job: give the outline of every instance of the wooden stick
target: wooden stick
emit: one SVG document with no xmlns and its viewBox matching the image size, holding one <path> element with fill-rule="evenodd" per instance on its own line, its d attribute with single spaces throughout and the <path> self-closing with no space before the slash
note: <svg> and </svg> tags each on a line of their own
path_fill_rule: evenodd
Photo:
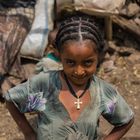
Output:
<svg viewBox="0 0 140 140">
<path fill-rule="evenodd" d="M 112 17 L 111 16 L 107 16 L 106 18 L 105 16 L 105 29 L 106 39 L 109 41 L 113 40 L 112 39 Z"/>
<path fill-rule="evenodd" d="M 117 24 L 119 26 L 123 29 L 129 32 L 130 33 L 140 42 L 140 27 L 135 24 L 135 22 L 133 22 L 122 17 L 118 16 L 113 16 L 112 19 L 113 23 Z"/>
</svg>

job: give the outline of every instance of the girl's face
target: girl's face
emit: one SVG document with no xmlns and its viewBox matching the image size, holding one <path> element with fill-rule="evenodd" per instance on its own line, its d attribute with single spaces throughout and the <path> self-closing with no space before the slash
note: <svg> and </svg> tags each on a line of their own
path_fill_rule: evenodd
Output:
<svg viewBox="0 0 140 140">
<path fill-rule="evenodd" d="M 80 42 L 74 41 L 69 41 L 62 46 L 62 50 L 63 49 L 60 53 L 60 58 L 63 65 L 63 68 L 65 73 L 70 81 L 75 85 L 81 86 L 86 84 L 89 78 L 92 77 L 93 73 L 94 75 L 96 71 L 96 67 L 98 62 L 98 54 L 96 49 L 96 45 L 92 42 L 90 40 L 86 40 L 84 41 L 78 41 Z"/>
</svg>

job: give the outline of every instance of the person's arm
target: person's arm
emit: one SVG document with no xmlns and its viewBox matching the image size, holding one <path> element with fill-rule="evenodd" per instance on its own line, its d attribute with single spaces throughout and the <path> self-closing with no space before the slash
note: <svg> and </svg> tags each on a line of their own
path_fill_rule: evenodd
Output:
<svg viewBox="0 0 140 140">
<path fill-rule="evenodd" d="M 15 106 L 12 102 L 6 102 L 6 106 L 12 116 L 16 123 L 23 133 L 25 138 L 25 140 L 36 140 L 36 133 L 30 125 L 24 114 L 20 113 L 20 112 Z"/>
<path fill-rule="evenodd" d="M 110 133 L 102 139 L 105 140 L 120 140 L 126 133 L 131 127 L 132 126 L 134 122 L 134 118 L 133 118 L 129 121 L 130 122 L 122 126 L 118 127 L 114 127 Z"/>
</svg>

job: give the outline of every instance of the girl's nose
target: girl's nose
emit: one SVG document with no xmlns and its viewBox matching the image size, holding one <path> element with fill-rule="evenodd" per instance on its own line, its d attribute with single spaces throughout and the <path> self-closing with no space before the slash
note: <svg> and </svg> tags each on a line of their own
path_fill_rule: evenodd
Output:
<svg viewBox="0 0 140 140">
<path fill-rule="evenodd" d="M 81 66 L 78 66 L 75 70 L 74 74 L 75 72 L 75 74 L 81 76 L 79 75 L 84 75 L 85 73 L 84 67 L 83 69 Z"/>
</svg>

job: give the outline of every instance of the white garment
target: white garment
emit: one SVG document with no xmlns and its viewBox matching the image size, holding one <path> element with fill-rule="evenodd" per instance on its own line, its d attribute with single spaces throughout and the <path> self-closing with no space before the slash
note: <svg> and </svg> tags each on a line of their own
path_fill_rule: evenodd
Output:
<svg viewBox="0 0 140 140">
<path fill-rule="evenodd" d="M 54 7 L 54 0 L 38 0 L 36 5 L 35 8 L 35 19 L 34 19 L 32 27 L 23 44 L 21 50 L 21 55 L 26 56 L 32 57 L 35 58 L 41 58 L 44 54 L 44 52 L 46 48 L 48 41 L 48 35 L 49 31 L 53 29 L 53 23 L 54 11 L 53 13 Z"/>
</svg>

